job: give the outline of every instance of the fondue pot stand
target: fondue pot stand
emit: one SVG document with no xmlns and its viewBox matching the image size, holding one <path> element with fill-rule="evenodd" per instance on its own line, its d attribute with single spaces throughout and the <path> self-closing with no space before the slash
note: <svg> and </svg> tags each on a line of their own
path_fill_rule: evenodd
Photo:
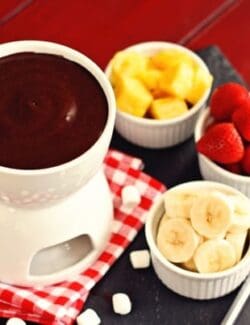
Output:
<svg viewBox="0 0 250 325">
<path fill-rule="evenodd" d="M 96 79 L 102 88 L 108 102 L 108 115 L 105 127 L 98 140 L 83 154 L 69 162 L 53 167 L 41 169 L 27 170 L 0 167 L 0 281 L 20 286 L 48 285 L 70 279 L 92 264 L 104 248 L 111 233 L 113 214 L 112 200 L 108 184 L 102 169 L 102 164 L 110 143 L 114 125 L 115 115 L 115 102 L 112 88 L 102 71 L 92 61 L 82 54 L 68 47 L 54 43 L 41 41 L 17 41 L 0 45 L 0 57 L 22 52 L 44 53 L 58 55 L 77 63 L 89 71 Z"/>
</svg>

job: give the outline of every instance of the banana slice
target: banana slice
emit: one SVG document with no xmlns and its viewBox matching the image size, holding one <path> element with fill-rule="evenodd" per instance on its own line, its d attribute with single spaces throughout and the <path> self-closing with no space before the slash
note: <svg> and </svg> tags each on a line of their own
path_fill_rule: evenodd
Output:
<svg viewBox="0 0 250 325">
<path fill-rule="evenodd" d="M 190 211 L 191 222 L 194 229 L 201 235 L 207 238 L 212 239 L 210 238 L 224 237 L 232 221 L 233 211 L 233 207 L 231 201 L 227 197 L 227 196 L 217 191 L 213 191 L 213 192 L 200 196 L 194 201 Z"/>
<path fill-rule="evenodd" d="M 236 233 L 228 233 L 226 236 L 226 240 L 227 240 L 231 243 L 235 250 L 236 256 L 236 262 L 240 261 L 240 260 L 242 257 L 242 255 L 246 240 L 248 231 L 247 233 L 246 229 L 245 231 Z"/>
<path fill-rule="evenodd" d="M 250 201 L 240 196 L 235 195 L 231 195 L 230 198 L 234 206 L 234 211 L 231 226 L 229 227 L 228 232 L 233 233 L 241 233 L 250 228 Z"/>
<path fill-rule="evenodd" d="M 215 272 L 222 271 L 231 267 L 236 263 L 236 255 L 234 247 L 225 239 L 211 239 L 202 243 L 196 250 L 193 258 L 198 271 L 198 272 L 203 273 L 210 273 Z"/>
<path fill-rule="evenodd" d="M 190 224 L 184 219 L 178 218 L 165 219 L 160 223 L 157 236 L 157 244 L 159 249 L 164 256 L 170 261 L 175 263 L 179 263 L 188 261 L 193 256 L 194 252 L 198 245 L 199 241 L 199 236 L 195 232 Z"/>
<path fill-rule="evenodd" d="M 192 257 L 191 259 L 186 262 L 183 262 L 180 266 L 190 271 L 197 272 L 197 269 L 194 261 Z"/>
<path fill-rule="evenodd" d="M 188 270 L 195 272 L 197 272 L 197 268 L 194 261 L 193 256 L 191 259 L 186 262 L 181 263 L 180 266 Z M 199 240 L 197 248 L 201 243 L 203 243 L 205 239 L 205 238 L 201 236 L 199 236 Z M 190 224 L 191 226 L 191 221 Z"/>
<path fill-rule="evenodd" d="M 186 193 L 167 193 L 167 194 L 164 201 L 165 207 L 165 211 L 168 217 L 173 218 L 177 218 L 175 217 L 189 219 L 190 217 L 190 211 L 194 200 L 196 196 L 192 194 Z"/>
<path fill-rule="evenodd" d="M 162 224 L 168 220 L 170 219 L 168 215 L 165 213 L 164 213 L 160 221 L 160 224 Z"/>
</svg>

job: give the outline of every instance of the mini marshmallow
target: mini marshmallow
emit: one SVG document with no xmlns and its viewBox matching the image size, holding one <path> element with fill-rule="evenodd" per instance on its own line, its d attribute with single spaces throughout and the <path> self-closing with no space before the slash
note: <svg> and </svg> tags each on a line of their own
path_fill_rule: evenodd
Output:
<svg viewBox="0 0 250 325">
<path fill-rule="evenodd" d="M 128 186 L 124 186 L 121 193 L 122 201 L 123 205 L 129 208 L 133 208 L 139 204 L 141 200 L 141 198 L 140 194 L 138 190 L 135 186 L 131 185 L 126 185 Z"/>
<path fill-rule="evenodd" d="M 123 293 L 117 293 L 112 296 L 112 300 L 113 308 L 114 312 L 118 314 L 125 315 L 131 312 L 132 306 L 131 301 L 128 295 Z"/>
<path fill-rule="evenodd" d="M 80 325 L 97 325 L 101 324 L 101 320 L 97 314 L 94 309 L 88 308 L 90 309 L 87 309 L 77 317 L 77 324 Z"/>
<path fill-rule="evenodd" d="M 145 249 L 146 250 L 142 250 L 132 251 L 129 256 L 130 257 L 130 261 L 134 269 L 137 269 L 146 268 L 150 266 L 150 255 L 149 251 Z"/>
<path fill-rule="evenodd" d="M 8 319 L 8 321 L 6 323 L 6 325 L 24 325 L 27 323 L 21 319 L 17 317 L 15 317 Z"/>
</svg>

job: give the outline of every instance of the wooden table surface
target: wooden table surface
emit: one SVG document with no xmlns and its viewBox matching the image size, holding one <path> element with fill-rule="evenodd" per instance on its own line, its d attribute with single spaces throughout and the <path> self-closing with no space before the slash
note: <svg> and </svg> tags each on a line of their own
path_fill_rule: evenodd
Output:
<svg viewBox="0 0 250 325">
<path fill-rule="evenodd" d="M 250 81 L 250 49 L 249 36 L 250 26 L 249 22 L 250 6 L 250 0 L 177 0 L 173 1 L 155 0 L 125 0 L 121 1 L 113 0 L 70 0 L 1 0 L 0 5 L 0 43 L 16 40 L 27 39 L 33 39 L 55 41 L 73 47 L 87 55 L 103 68 L 114 53 L 127 46 L 138 42 L 158 40 L 176 42 L 196 50 L 215 44 L 229 60 L 248 85 Z M 233 300 L 235 293 L 207 304 L 208 308 L 204 308 L 205 302 L 198 307 L 194 302 L 180 297 L 169 291 L 168 296 L 170 303 L 168 307 L 173 310 L 161 310 L 161 320 L 154 319 L 151 313 L 148 319 L 144 317 L 143 313 L 136 318 L 108 318 L 102 320 L 104 324 L 175 324 L 218 324 Z M 125 148 L 130 154 L 142 153 L 143 158 L 148 159 L 149 169 L 154 177 L 161 178 L 157 168 L 150 164 L 152 160 L 152 151 L 143 151 L 124 142 L 116 134 L 111 144 L 119 148 Z M 102 308 L 95 298 L 107 283 L 105 278 L 90 298 L 87 305 L 93 307 L 98 306 Z M 179 174 L 166 185 L 171 186 L 183 179 L 184 170 L 179 170 Z M 248 325 L 250 321 L 245 315 L 238 320 L 237 324 Z M 156 152 L 156 157 L 167 156 L 169 151 Z M 134 243 L 134 247 L 139 247 L 143 242 L 143 238 Z M 188 307 L 192 312 L 185 318 L 185 312 Z M 219 317 L 213 317 L 209 314 L 217 311 Z M 113 312 L 105 307 L 104 315 Z M 181 147 L 182 152 L 187 152 L 189 147 Z M 140 272 L 138 282 L 145 276 Z M 114 269 L 126 265 L 126 264 L 115 265 Z M 154 286 L 161 283 L 155 279 Z M 116 271 L 112 269 L 108 278 Z M 0 320 L 0 324 L 5 324 L 5 320 Z M 197 309 L 192 310 L 192 306 Z M 164 177 L 160 180 L 165 181 Z"/>
<path fill-rule="evenodd" d="M 177 0 L 173 1 L 155 0 L 125 0 L 121 1 L 113 0 L 31 0 L 1 0 L 0 5 L 0 42 L 22 39 L 37 39 L 55 41 L 71 46 L 85 53 L 98 63 L 103 68 L 114 52 L 134 43 L 151 40 L 165 40 L 179 43 L 195 49 L 214 44 L 218 45 L 245 79 L 250 83 L 250 65 L 249 61 L 250 49 L 248 32 L 250 28 L 248 20 L 250 9 L 250 0 Z"/>
</svg>

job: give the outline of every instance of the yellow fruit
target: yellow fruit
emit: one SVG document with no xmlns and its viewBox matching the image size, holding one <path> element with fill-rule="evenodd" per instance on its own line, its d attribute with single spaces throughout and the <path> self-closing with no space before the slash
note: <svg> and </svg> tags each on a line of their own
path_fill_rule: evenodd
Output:
<svg viewBox="0 0 250 325">
<path fill-rule="evenodd" d="M 151 93 L 154 99 L 164 98 L 168 96 L 168 94 L 162 90 L 161 90 L 157 88 L 158 89 L 155 89 L 151 90 Z"/>
<path fill-rule="evenodd" d="M 212 84 L 213 78 L 210 73 L 201 67 L 197 65 L 194 70 L 193 82 L 192 87 L 188 94 L 187 93 L 186 99 L 192 104 L 196 104 L 201 98 L 205 92 L 206 90 L 210 88 Z"/>
<path fill-rule="evenodd" d="M 158 52 L 151 57 L 150 62 L 150 63 L 158 69 L 166 70 L 167 69 L 175 66 L 178 65 L 183 62 L 191 66 L 193 65 L 193 61 L 191 57 L 187 54 L 177 50 L 168 49 L 170 50 L 163 50 Z"/>
<path fill-rule="evenodd" d="M 225 239 L 231 243 L 235 250 L 237 263 L 238 262 L 239 262 L 242 257 L 245 245 L 247 239 L 248 231 L 247 230 L 237 233 L 227 233 Z"/>
<path fill-rule="evenodd" d="M 138 78 L 141 80 L 148 90 L 153 91 L 157 90 L 159 81 L 162 76 L 162 71 L 159 70 L 154 68 L 147 67 L 146 69 L 142 71 L 138 74 Z"/>
<path fill-rule="evenodd" d="M 196 266 L 194 262 L 193 258 L 192 258 L 186 262 L 183 262 L 181 265 L 182 267 L 190 271 L 196 272 L 197 270 Z"/>
<path fill-rule="evenodd" d="M 182 115 L 188 112 L 188 108 L 186 102 L 181 99 L 174 97 L 168 97 L 166 98 L 154 99 L 149 110 L 150 115 L 154 118 L 157 119 L 169 119 L 177 117 Z"/>
<path fill-rule="evenodd" d="M 116 85 L 115 91 L 116 93 L 116 97 L 118 109 L 122 111 L 139 117 L 143 117 L 148 109 L 152 101 L 153 97 L 143 84 L 138 79 L 128 78 L 120 78 Z"/>
<path fill-rule="evenodd" d="M 178 98 L 186 99 L 187 96 L 190 92 L 192 88 L 194 71 L 193 70 L 193 66 L 188 64 L 184 62 L 179 62 L 181 63 L 168 69 L 164 71 L 164 72 L 161 79 L 159 81 L 159 88 L 163 91 L 164 91 L 173 96 L 180 97 Z"/>
<path fill-rule="evenodd" d="M 129 77 L 136 77 L 142 72 L 145 70 L 149 60 L 147 57 L 135 52 L 120 51 L 113 58 L 111 62 L 112 66 L 111 73 L 111 81 L 114 86 L 119 78 L 128 76 Z"/>
<path fill-rule="evenodd" d="M 111 62 L 111 74 L 110 79 L 116 95 L 117 105 L 120 110 L 139 117 L 144 117 L 147 111 L 152 118 L 159 119 L 173 118 L 182 115 L 188 111 L 187 103 L 194 105 L 202 96 L 206 90 L 211 87 L 212 81 L 212 76 L 204 68 L 199 66 L 191 55 L 176 49 L 166 49 L 158 52 L 150 56 L 132 51 L 123 51 L 116 53 Z M 149 111 L 150 104 L 154 100 L 154 101 Z"/>
</svg>

